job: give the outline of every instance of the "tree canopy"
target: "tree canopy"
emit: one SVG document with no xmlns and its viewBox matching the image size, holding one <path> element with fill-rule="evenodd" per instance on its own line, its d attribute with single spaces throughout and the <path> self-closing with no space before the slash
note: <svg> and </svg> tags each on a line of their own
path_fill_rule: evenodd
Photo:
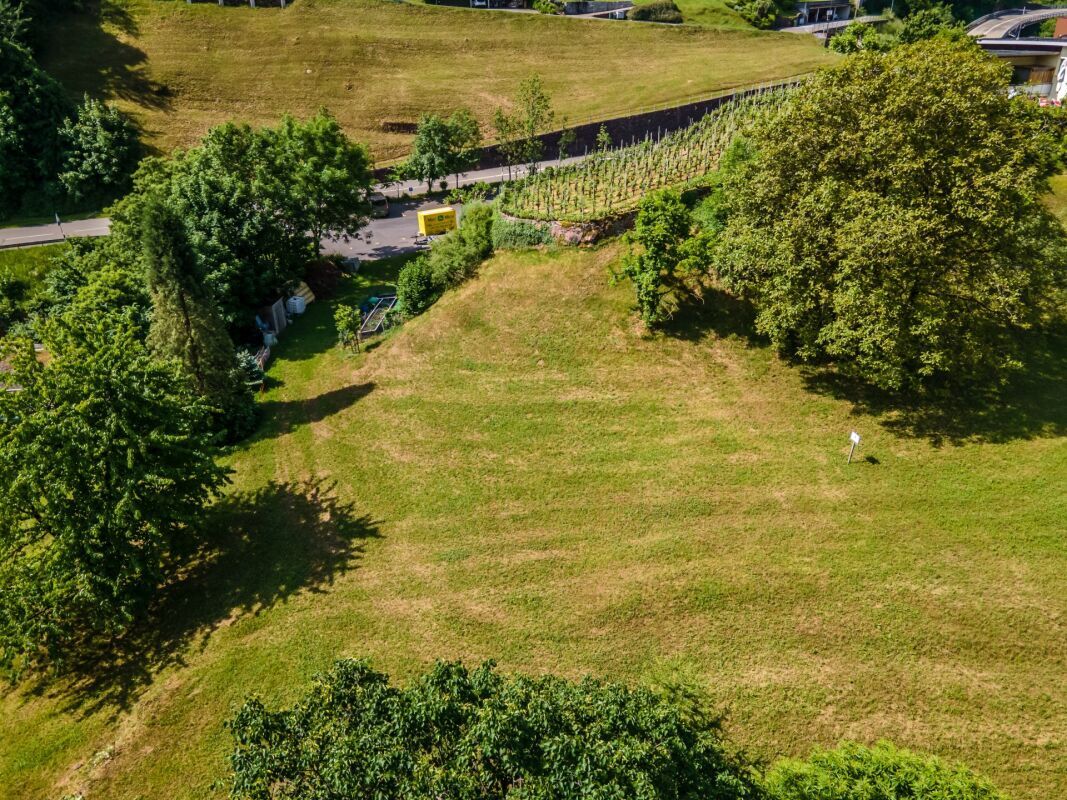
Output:
<svg viewBox="0 0 1067 800">
<path fill-rule="evenodd" d="M 425 182 L 432 187 L 435 181 L 450 174 L 456 175 L 456 189 L 460 188 L 458 174 L 475 166 L 478 161 L 481 132 L 477 121 L 467 109 L 460 109 L 447 118 L 434 114 L 424 115 L 419 121 L 411 153 L 400 169 L 403 176 Z"/>
<path fill-rule="evenodd" d="M 38 360 L 28 340 L 4 340 L 12 371 L 2 378 L 13 391 L 0 391 L 0 662 L 10 667 L 61 659 L 83 639 L 120 633 L 144 611 L 159 583 L 165 579 L 174 548 L 195 546 L 204 505 L 226 480 L 225 470 L 215 464 L 213 438 L 206 423 L 207 407 L 189 391 L 175 364 L 155 360 L 144 346 L 142 331 L 115 315 L 56 319 L 46 327 L 44 341 L 50 357 L 46 364 Z"/>
<path fill-rule="evenodd" d="M 323 111 L 304 124 L 287 117 L 277 129 L 254 130 L 249 126 L 230 123 L 211 129 L 199 146 L 176 154 L 173 159 L 147 159 L 135 174 L 133 191 L 114 211 L 112 235 L 127 254 L 140 254 L 142 207 L 153 198 L 161 198 L 183 222 L 199 275 L 231 331 L 250 326 L 254 309 L 288 291 L 302 278 L 308 261 L 318 253 L 320 240 L 325 234 L 352 235 L 364 223 L 371 177 L 366 149 L 347 140 L 334 119 Z"/>
<path fill-rule="evenodd" d="M 586 679 L 576 683 L 554 677 L 509 676 L 498 673 L 490 661 L 471 671 L 457 663 L 439 663 L 407 688 L 397 688 L 362 661 L 344 660 L 316 680 L 309 692 L 290 709 L 271 712 L 258 698 L 247 701 L 230 723 L 234 738 L 232 796 L 237 800 L 340 800 L 350 798 L 447 798 L 457 800 L 593 798 L 699 800 L 737 800 L 754 796 L 748 769 L 724 746 L 717 720 L 700 713 L 684 713 L 675 703 L 649 691 Z"/>
<path fill-rule="evenodd" d="M 1010 67 L 967 41 L 939 37 L 883 53 L 860 52 L 806 82 L 777 112 L 766 116 L 747 133 L 747 158 L 736 160 L 723 176 L 726 222 L 716 248 L 716 267 L 727 287 L 755 303 L 757 328 L 786 353 L 807 360 L 829 359 L 870 383 L 890 389 L 910 389 L 936 382 L 990 379 L 1017 365 L 1014 331 L 1038 322 L 1052 286 L 1063 284 L 1066 249 L 1063 230 L 1041 202 L 1057 153 L 1046 116 L 1032 103 L 1007 97 Z"/>
</svg>

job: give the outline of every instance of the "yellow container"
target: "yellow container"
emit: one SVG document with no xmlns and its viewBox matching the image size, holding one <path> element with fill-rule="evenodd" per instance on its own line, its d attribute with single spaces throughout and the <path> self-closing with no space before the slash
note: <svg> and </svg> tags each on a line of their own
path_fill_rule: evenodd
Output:
<svg viewBox="0 0 1067 800">
<path fill-rule="evenodd" d="M 417 211 L 419 233 L 425 236 L 440 235 L 457 227 L 456 210 L 448 206 L 440 208 Z"/>
</svg>

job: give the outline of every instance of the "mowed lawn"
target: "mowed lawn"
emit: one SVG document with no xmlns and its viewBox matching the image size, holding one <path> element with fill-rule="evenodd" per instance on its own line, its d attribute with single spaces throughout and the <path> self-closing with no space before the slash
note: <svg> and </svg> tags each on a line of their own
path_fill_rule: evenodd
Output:
<svg viewBox="0 0 1067 800">
<path fill-rule="evenodd" d="M 1067 449 L 1062 341 L 1003 412 L 982 415 L 863 410 L 841 387 L 832 393 L 745 334 L 744 311 L 713 294 L 668 335 L 646 338 L 634 324 L 630 286 L 607 284 L 617 245 L 596 250 L 498 255 L 469 283 L 359 356 L 334 348 L 330 304 L 315 302 L 277 350 L 261 433 L 228 459 L 235 471 L 232 490 L 219 509 L 206 510 L 219 550 L 165 596 L 159 622 L 122 650 L 115 668 L 5 694 L 0 701 L 0 783 L 12 798 L 51 798 L 82 790 L 87 798 L 223 798 L 229 737 L 222 722 L 248 692 L 284 704 L 338 656 L 362 656 L 404 681 L 437 659 L 497 660 L 505 670 L 700 686 L 728 716 L 728 731 L 755 756 L 768 759 L 847 739 L 883 739 L 966 762 L 1023 800 L 1045 800 L 1067 794 Z M 383 277 L 372 266 L 347 292 L 361 298 Z M 853 464 L 845 464 L 850 430 L 864 437 Z"/>
<path fill-rule="evenodd" d="M 487 125 L 494 110 L 512 98 L 519 82 L 535 72 L 543 76 L 558 112 L 573 124 L 706 97 L 725 89 L 806 73 L 833 59 L 813 38 L 787 34 L 571 19 L 376 0 L 299 0 L 286 9 L 222 8 L 212 3 L 189 4 L 175 0 L 100 0 L 100 12 L 64 18 L 56 24 L 43 62 L 76 97 L 84 92 L 112 99 L 137 118 L 150 145 L 162 151 L 194 144 L 209 127 L 234 119 L 273 125 L 284 112 L 305 116 L 326 105 L 354 137 L 368 143 L 379 161 L 399 157 L 408 150 L 410 135 L 391 130 L 390 123 L 414 123 L 423 113 L 469 106 Z"/>
</svg>

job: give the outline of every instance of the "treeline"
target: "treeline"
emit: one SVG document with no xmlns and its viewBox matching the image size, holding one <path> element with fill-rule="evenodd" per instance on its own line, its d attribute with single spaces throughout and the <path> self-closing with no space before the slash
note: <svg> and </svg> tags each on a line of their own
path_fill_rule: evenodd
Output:
<svg viewBox="0 0 1067 800">
<path fill-rule="evenodd" d="M 55 25 L 54 17 L 76 7 L 77 3 L 60 0 L 0 0 L 0 183 L 0 217 L 23 211 L 105 202 L 121 194 L 128 186 L 130 175 L 140 155 L 136 131 L 131 122 L 115 108 L 87 97 L 77 108 L 68 101 L 61 86 L 40 66 L 35 56 L 50 20 Z"/>
<path fill-rule="evenodd" d="M 1041 331 L 1062 312 L 1062 292 L 1067 282 L 1067 241 L 1062 226 L 1043 204 L 1049 177 L 1062 168 L 1063 117 L 1022 98 L 1008 98 L 1010 66 L 957 35 L 943 35 L 881 53 L 865 49 L 803 83 L 784 103 L 758 116 L 727 150 L 710 182 L 710 195 L 691 213 L 676 193 L 667 191 L 644 198 L 622 273 L 634 283 L 641 318 L 652 328 L 669 318 L 684 300 L 714 286 L 752 304 L 756 329 L 790 359 L 827 364 L 870 385 L 904 394 L 997 387 L 1023 365 L 1022 346 L 1027 331 Z"/>
<path fill-rule="evenodd" d="M 391 686 L 387 677 L 361 661 L 343 660 L 315 680 L 309 692 L 290 709 L 271 711 L 258 698 L 249 699 L 229 723 L 236 745 L 231 757 L 231 796 L 236 800 L 304 800 L 311 798 L 448 798 L 452 800 L 845 800 L 1006 800 L 989 781 L 968 770 L 882 742 L 872 747 L 849 743 L 804 759 L 783 759 L 764 772 L 729 744 L 720 720 L 699 688 L 684 686 L 637 688 L 589 679 L 574 682 L 551 676 L 502 675 L 490 661 L 471 671 L 458 663 L 439 663 L 404 689 Z"/>
<path fill-rule="evenodd" d="M 262 340 L 255 309 L 287 294 L 316 261 L 323 236 L 355 235 L 369 212 L 370 160 L 365 148 L 348 140 L 333 117 L 324 111 L 304 123 L 287 117 L 277 127 L 259 130 L 231 123 L 212 130 L 199 146 L 168 159 L 147 159 L 134 176 L 132 192 L 114 207 L 111 236 L 75 242 L 48 275 L 48 299 L 35 316 L 0 338 L 0 358 L 9 368 L 0 373 L 0 665 L 13 674 L 35 666 L 59 666 L 143 620 L 158 589 L 204 541 L 203 508 L 228 480 L 215 461 L 220 446 L 248 435 L 257 423 L 252 386 L 264 376 L 252 356 L 234 344 L 255 348 Z"/>
<path fill-rule="evenodd" d="M 900 30 L 902 20 L 905 26 L 910 18 L 917 17 L 923 21 L 914 27 L 922 27 L 934 18 L 950 25 L 957 21 L 965 23 L 996 10 L 1003 5 L 995 0 L 952 0 L 945 2 L 932 0 L 865 0 L 859 8 L 859 14 L 868 15 L 882 14 L 890 17 L 890 26 Z M 768 29 L 775 25 L 777 20 L 793 18 L 797 14 L 795 0 L 728 0 L 728 5 L 744 19 L 757 28 Z"/>
</svg>

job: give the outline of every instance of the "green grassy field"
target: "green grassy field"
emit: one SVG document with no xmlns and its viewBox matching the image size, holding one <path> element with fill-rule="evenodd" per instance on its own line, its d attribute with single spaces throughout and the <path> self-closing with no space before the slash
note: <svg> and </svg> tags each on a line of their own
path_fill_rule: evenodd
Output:
<svg viewBox="0 0 1067 800">
<path fill-rule="evenodd" d="M 1022 800 L 1045 800 L 1067 794 L 1067 696 L 1064 625 L 1067 614 L 1067 414 L 1063 400 L 1065 345 L 1060 338 L 998 411 L 891 407 L 825 377 L 783 363 L 748 333 L 746 310 L 713 293 L 665 334 L 649 339 L 635 326 L 629 287 L 607 285 L 617 249 L 498 255 L 473 281 L 358 356 L 334 348 L 330 305 L 315 302 L 277 350 L 260 433 L 227 460 L 235 470 L 232 492 L 210 515 L 218 550 L 164 595 L 159 621 L 84 676 L 7 691 L 0 699 L 0 783 L 11 797 L 44 799 L 84 790 L 86 799 L 222 797 L 229 738 L 221 723 L 249 691 L 281 704 L 298 696 L 311 675 L 342 655 L 365 656 L 402 681 L 438 658 L 497 659 L 505 669 L 654 682 L 673 676 L 702 686 L 728 715 L 728 731 L 757 757 L 797 754 L 846 738 L 871 741 L 881 738 L 969 763 Z M 396 274 L 394 263 L 351 282 L 345 295 L 356 300 Z M 864 436 L 856 461 L 845 465 L 849 430 Z"/>
<path fill-rule="evenodd" d="M 7 278 L 18 282 L 26 293 L 19 304 L 27 308 L 44 289 L 44 280 L 51 266 L 51 260 L 66 248 L 65 243 L 27 248 L 0 250 L 0 278 Z"/>
<path fill-rule="evenodd" d="M 233 119 L 271 125 L 286 111 L 305 116 L 324 105 L 334 112 L 352 136 L 370 144 L 376 158 L 385 160 L 405 154 L 410 136 L 388 131 L 388 123 L 416 121 L 422 113 L 468 105 L 484 123 L 514 93 L 519 81 L 535 72 L 542 74 L 559 112 L 575 123 L 698 99 L 724 89 L 806 73 L 833 58 L 808 37 L 689 26 L 643 25 L 399 3 L 386 0 L 300 0 L 287 9 L 222 8 L 209 3 L 191 5 L 175 0 L 102 0 L 100 13 L 71 17 L 56 25 L 43 62 L 77 96 L 84 92 L 109 98 L 136 116 L 150 145 L 164 151 L 195 143 L 209 127 Z M 713 16 L 718 6 L 696 2 Z"/>
</svg>

